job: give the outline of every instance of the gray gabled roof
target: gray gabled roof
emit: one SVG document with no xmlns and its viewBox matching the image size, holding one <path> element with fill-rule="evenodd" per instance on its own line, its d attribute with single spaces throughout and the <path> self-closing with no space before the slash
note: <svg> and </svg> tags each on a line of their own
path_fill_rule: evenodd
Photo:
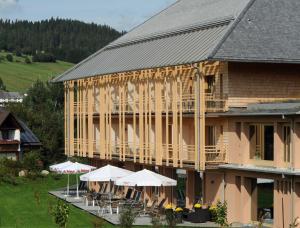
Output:
<svg viewBox="0 0 300 228">
<path fill-rule="evenodd" d="M 53 81 L 65 81 L 106 74 L 153 68 L 191 63 L 207 60 L 244 61 L 285 62 L 300 62 L 300 56 L 299 52 L 300 40 L 299 21 L 300 17 L 299 0 L 294 0 L 180 0 L 142 24 L 81 62 L 55 79 Z"/>
<path fill-rule="evenodd" d="M 25 123 L 19 119 L 18 120 L 19 124 L 22 126 L 23 130 L 22 132 L 21 130 L 21 143 L 22 145 L 35 146 L 42 146 L 42 145 L 40 141 L 37 137 Z"/>
<path fill-rule="evenodd" d="M 142 24 L 81 62 L 63 74 L 57 77 L 54 81 L 64 81 L 106 74 L 159 67 L 162 66 L 169 66 L 197 62 L 207 59 L 227 32 L 234 21 L 241 13 L 251 0 L 180 0 L 169 7 L 151 18 Z"/>
<path fill-rule="evenodd" d="M 256 0 L 248 10 L 240 21 L 215 53 L 213 53 L 212 59 L 236 61 L 261 62 L 300 63 L 300 0 Z"/>
</svg>

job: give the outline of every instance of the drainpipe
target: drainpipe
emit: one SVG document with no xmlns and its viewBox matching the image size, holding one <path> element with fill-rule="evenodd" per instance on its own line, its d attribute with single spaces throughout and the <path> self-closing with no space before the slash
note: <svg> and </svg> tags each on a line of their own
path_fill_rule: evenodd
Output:
<svg viewBox="0 0 300 228">
<path fill-rule="evenodd" d="M 291 143 L 291 160 L 290 167 L 293 171 L 295 167 L 295 142 L 294 138 L 295 130 L 295 121 L 293 116 L 291 119 L 291 128 L 292 132 Z M 291 193 L 292 191 L 291 198 L 291 211 L 292 215 L 291 218 L 291 223 L 292 225 L 293 221 L 295 218 L 294 204 L 295 200 L 295 189 L 296 191 L 295 184 L 295 178 L 293 175 L 291 178 Z"/>
<path fill-rule="evenodd" d="M 201 73 L 199 69 L 200 68 L 195 67 L 193 68 L 196 72 L 195 71 L 196 81 L 196 88 L 195 86 L 196 100 L 197 98 L 196 105 L 197 103 L 196 111 L 197 127 L 196 125 L 198 133 L 197 138 L 198 145 L 197 143 L 197 154 L 198 152 L 197 161 L 197 168 L 199 172 L 200 156 L 200 138 L 200 112 L 199 114 L 200 108 L 200 81 Z"/>
</svg>

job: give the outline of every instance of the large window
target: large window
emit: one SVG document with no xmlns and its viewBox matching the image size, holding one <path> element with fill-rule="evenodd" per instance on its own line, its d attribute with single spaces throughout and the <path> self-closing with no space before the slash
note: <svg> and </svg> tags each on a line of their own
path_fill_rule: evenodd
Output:
<svg viewBox="0 0 300 228">
<path fill-rule="evenodd" d="M 216 134 L 215 130 L 215 126 L 205 126 L 205 136 L 206 146 L 215 146 L 216 144 L 216 137 L 215 139 Z"/>
<path fill-rule="evenodd" d="M 266 160 L 273 161 L 274 159 L 274 127 L 273 125 L 265 124 L 252 124 L 249 126 L 249 130 L 250 152 L 250 157 L 251 159 L 262 160 Z"/>
<path fill-rule="evenodd" d="M 290 158 L 291 142 L 291 130 L 290 126 L 283 126 L 283 137 L 284 153 L 284 162 L 290 162 Z"/>
</svg>

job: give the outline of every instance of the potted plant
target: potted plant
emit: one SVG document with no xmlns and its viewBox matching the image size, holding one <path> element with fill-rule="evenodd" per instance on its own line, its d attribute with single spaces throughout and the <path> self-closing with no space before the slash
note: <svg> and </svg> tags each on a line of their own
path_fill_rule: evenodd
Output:
<svg viewBox="0 0 300 228">
<path fill-rule="evenodd" d="M 166 204 L 165 210 L 166 220 L 169 227 L 175 227 L 176 225 L 176 221 L 177 223 L 173 208 L 173 205 L 172 204 L 168 204 L 167 206 Z"/>
<path fill-rule="evenodd" d="M 195 212 L 200 212 L 201 210 L 202 205 L 200 203 L 196 203 L 194 206 Z"/>
<path fill-rule="evenodd" d="M 183 209 L 181 207 L 177 207 L 175 210 L 175 214 L 176 222 L 178 223 L 182 223 L 183 215 Z"/>
</svg>

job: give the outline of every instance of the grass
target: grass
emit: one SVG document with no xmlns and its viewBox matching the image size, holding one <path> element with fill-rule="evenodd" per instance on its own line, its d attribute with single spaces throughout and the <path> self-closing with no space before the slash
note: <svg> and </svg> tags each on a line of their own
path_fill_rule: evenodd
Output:
<svg viewBox="0 0 300 228">
<path fill-rule="evenodd" d="M 5 60 L 0 62 L 0 77 L 3 81 L 9 91 L 13 91 L 24 92 L 38 79 L 43 80 L 41 81 L 46 81 L 61 73 L 62 73 L 74 65 L 68 62 L 58 61 L 55 63 L 37 63 L 25 64 L 25 56 L 21 57 L 14 56 L 13 62 L 8 62 L 5 57 Z M 0 56 L 6 57 L 7 53 L 5 52 L 0 52 Z"/>
<path fill-rule="evenodd" d="M 48 228 L 57 227 L 48 211 L 49 206 L 49 202 L 55 203 L 56 199 L 52 196 L 48 194 L 48 190 L 53 190 L 65 186 L 67 182 L 66 176 L 62 176 L 60 180 L 56 180 L 51 176 L 44 178 L 40 178 L 36 180 L 31 180 L 23 179 L 19 185 L 15 186 L 4 184 L 0 184 L 0 227 L 3 228 L 19 227 L 26 228 Z M 70 214 L 68 228 L 84 228 L 93 227 L 92 222 L 95 218 L 95 217 L 77 208 L 70 206 Z M 115 226 L 105 223 L 104 228 L 110 228 Z M 35 195 L 40 195 L 40 203 L 37 202 Z M 70 179 L 75 182 L 74 176 Z"/>
</svg>

